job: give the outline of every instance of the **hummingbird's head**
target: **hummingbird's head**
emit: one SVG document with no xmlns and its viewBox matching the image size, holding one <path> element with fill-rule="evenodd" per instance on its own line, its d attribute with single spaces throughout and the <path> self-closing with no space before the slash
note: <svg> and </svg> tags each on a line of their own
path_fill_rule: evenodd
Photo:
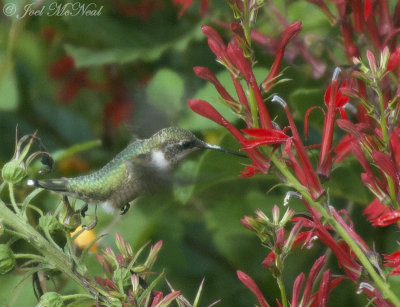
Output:
<svg viewBox="0 0 400 307">
<path fill-rule="evenodd" d="M 190 153 L 199 149 L 210 149 L 217 150 L 245 157 L 246 156 L 236 152 L 228 150 L 218 146 L 209 144 L 199 139 L 190 131 L 177 127 L 169 127 L 161 130 L 151 137 L 153 142 L 152 159 L 157 166 L 161 168 L 168 168 L 172 165 L 174 165 L 180 161 Z"/>
</svg>

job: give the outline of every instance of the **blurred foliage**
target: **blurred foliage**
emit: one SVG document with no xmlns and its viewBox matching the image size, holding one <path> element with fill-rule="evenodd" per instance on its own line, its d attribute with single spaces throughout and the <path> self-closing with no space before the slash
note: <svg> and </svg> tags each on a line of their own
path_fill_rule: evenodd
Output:
<svg viewBox="0 0 400 307">
<path fill-rule="evenodd" d="M 153 5 L 140 10 L 140 1 L 79 1 L 83 4 L 94 4 L 97 9 L 102 8 L 100 16 L 49 16 L 50 5 L 67 5 L 68 1 L 35 1 L 31 7 L 32 11 L 43 9 L 42 15 L 16 18 L 17 14 L 24 15 L 24 6 L 32 2 L 4 0 L 1 5 L 15 4 L 17 12 L 11 16 L 0 15 L 0 164 L 7 162 L 13 153 L 16 125 L 20 136 L 38 130 L 38 134 L 50 152 L 55 153 L 79 143 L 100 139 L 103 145 L 82 153 L 61 155 L 54 172 L 47 177 L 70 176 L 97 169 L 110 159 L 132 139 L 147 137 L 165 126 L 176 125 L 195 131 L 200 137 L 212 139 L 224 147 L 236 150 L 238 146 L 230 136 L 221 137 L 224 133 L 216 124 L 191 112 L 186 105 L 186 98 L 193 97 L 216 102 L 217 93 L 212 86 L 196 78 L 191 70 L 194 65 L 205 65 L 214 70 L 224 85 L 230 78 L 215 61 L 201 32 L 200 24 L 222 25 L 231 21 L 231 12 L 224 1 L 212 1 L 208 14 L 202 18 L 199 12 L 199 3 L 195 1 L 182 18 L 178 18 L 179 8 L 169 1 L 146 1 Z M 155 268 L 159 273 L 164 268 L 168 280 L 187 297 L 193 299 L 201 279 L 206 277 L 201 303 L 207 305 L 222 297 L 221 306 L 246 306 L 255 301 L 251 293 L 237 280 L 236 269 L 249 271 L 270 302 L 279 295 L 274 278 L 259 265 L 266 255 L 258 240 L 240 224 L 240 219 L 259 208 L 268 213 L 273 204 L 282 205 L 285 190 L 282 186 L 269 191 L 278 182 L 265 177 L 239 178 L 238 175 L 248 161 L 218 152 L 194 153 L 172 176 L 172 186 L 154 195 L 145 195 L 139 198 L 129 212 L 113 224 L 115 217 L 99 210 L 96 233 L 109 232 L 100 243 L 100 248 L 114 244 L 114 233 L 118 232 L 136 248 L 148 241 L 164 240 L 164 245 Z M 326 61 L 329 70 L 319 79 L 311 78 L 311 67 L 295 58 L 291 60 L 283 77 L 294 80 L 277 86 L 274 91 L 289 101 L 300 123 L 310 105 L 322 105 L 324 88 L 334 67 L 330 59 L 330 52 L 345 62 L 343 52 L 331 38 L 337 35 L 338 29 L 332 27 L 320 11 L 305 1 L 275 1 L 278 8 L 285 7 L 287 21 L 302 20 L 303 26 L 302 37 L 307 40 L 315 56 Z M 348 200 L 361 204 L 371 197 L 352 171 L 355 167 L 349 160 L 347 165 L 335 171 L 330 189 L 340 207 L 348 206 Z M 0 276 L 0 306 L 32 306 L 36 304 L 30 279 L 24 280 L 17 270 L 13 275 Z M 307 271 L 322 248 L 317 245 L 314 249 L 293 255 L 293 261 L 288 260 L 288 286 L 301 271 Z M 272 11 L 264 10 L 258 18 L 258 29 L 278 39 L 282 29 Z M 255 46 L 258 63 L 256 74 L 260 79 L 266 75 L 274 56 L 262 46 Z M 330 296 L 332 305 L 352 306 L 359 303 L 348 298 L 355 289 L 344 284 Z M 77 285 L 61 276 L 52 276 L 48 287 L 67 293 L 75 293 Z M 317 111 L 310 116 L 309 141 L 311 145 L 320 139 L 322 117 Z M 43 193 L 34 202 L 45 211 L 53 211 L 59 197 L 54 194 Z M 88 266 L 94 275 L 101 275 L 101 268 L 93 254 L 88 257 Z M 226 108 L 217 106 L 229 119 L 233 118 Z M 17 249 L 23 251 L 30 248 L 18 241 Z M 359 215 L 361 208 L 354 206 L 355 216 Z M 301 212 L 301 204 L 290 203 Z M 378 238 L 376 234 L 369 234 L 372 242 Z M 21 186 L 21 194 L 28 191 Z M 94 215 L 92 207 L 87 215 Z"/>
</svg>

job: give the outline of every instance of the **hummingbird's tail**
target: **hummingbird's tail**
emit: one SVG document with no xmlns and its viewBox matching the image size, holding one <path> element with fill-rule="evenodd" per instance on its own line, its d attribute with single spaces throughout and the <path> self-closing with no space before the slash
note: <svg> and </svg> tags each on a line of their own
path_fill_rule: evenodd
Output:
<svg viewBox="0 0 400 307">
<path fill-rule="evenodd" d="M 30 186 L 42 188 L 53 191 L 60 192 L 67 192 L 68 180 L 66 179 L 48 179 L 38 180 L 30 179 L 27 181 L 27 185 Z"/>
</svg>

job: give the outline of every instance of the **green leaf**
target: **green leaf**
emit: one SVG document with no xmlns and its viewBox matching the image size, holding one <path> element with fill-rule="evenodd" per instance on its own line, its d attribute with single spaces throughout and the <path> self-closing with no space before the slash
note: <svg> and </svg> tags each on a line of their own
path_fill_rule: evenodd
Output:
<svg viewBox="0 0 400 307">
<path fill-rule="evenodd" d="M 180 52 L 184 51 L 189 43 L 202 37 L 200 28 L 200 24 L 194 24 L 176 23 L 166 20 L 160 20 L 153 18 L 150 22 L 137 24 L 133 20 L 129 27 L 118 19 L 102 16 L 94 18 L 76 18 L 68 20 L 72 30 L 88 37 L 87 46 L 76 46 L 66 43 L 65 48 L 68 53 L 73 56 L 77 67 L 97 66 L 115 63 L 123 64 L 140 60 L 145 61 L 154 61 L 160 58 L 166 51 L 173 50 Z M 159 28 L 169 30 L 160 32 Z M 104 47 L 98 49 L 99 45 Z"/>
<path fill-rule="evenodd" d="M 367 203 L 370 199 L 371 195 L 368 193 L 368 189 L 362 183 L 360 178 L 360 174 L 362 171 L 360 165 L 355 162 L 357 161 L 346 161 L 341 167 L 337 167 L 332 173 L 331 177 L 329 181 L 329 190 L 332 195 L 338 196 L 348 200 L 363 204 Z"/>
<path fill-rule="evenodd" d="M 174 182 L 174 186 L 173 191 L 175 198 L 183 204 L 186 204 L 191 197 L 193 193 L 195 187 L 195 183 L 196 177 L 198 173 L 199 167 L 199 163 L 196 161 L 190 160 L 186 160 L 180 165 L 178 173 L 177 171 L 179 177 Z M 184 180 L 186 182 L 184 185 L 180 182 Z"/>
<path fill-rule="evenodd" d="M 182 101 L 184 86 L 182 78 L 176 73 L 171 70 L 167 69 L 160 69 L 156 74 L 152 80 L 147 87 L 147 96 L 148 102 L 169 115 L 170 116 L 177 114 L 182 107 Z"/>
<path fill-rule="evenodd" d="M 214 86 L 211 83 L 207 82 L 203 87 L 194 94 L 191 98 L 204 100 L 208 102 L 231 123 L 233 123 L 238 120 L 238 116 L 232 112 L 230 108 L 222 104 L 218 93 Z M 197 114 L 188 107 L 184 109 L 184 111 L 179 122 L 179 126 L 185 129 L 196 130 L 200 130 L 215 129 L 218 125 L 210 120 Z M 220 82 L 234 99 L 237 99 L 235 88 L 228 71 L 225 70 L 216 74 L 216 76 Z M 253 71 L 257 80 L 261 82 L 267 75 L 267 70 L 264 68 L 256 67 Z M 245 83 L 242 83 L 243 89 L 247 90 Z"/>
<path fill-rule="evenodd" d="M 140 306 L 145 298 L 146 299 L 147 295 L 148 296 L 158 283 L 163 277 L 164 276 L 164 272 L 162 272 L 156 279 L 152 281 L 150 285 L 144 290 L 138 299 L 138 305 Z"/>
<path fill-rule="evenodd" d="M 13 67 L 10 63 L 6 63 L 2 74 L 0 74 L 0 92 L 1 96 L 0 105 L 0 111 L 13 111 L 17 108 L 18 104 L 18 94 L 15 75 Z M 0 63 L 3 64 L 5 63 Z"/>
<path fill-rule="evenodd" d="M 90 127 L 86 119 L 79 114 L 72 111 L 68 108 L 58 105 L 43 103 L 38 103 L 34 105 L 35 109 L 38 114 L 47 125 L 53 129 L 66 141 L 72 144 L 73 143 L 88 141 L 93 139 L 93 135 Z"/>
</svg>

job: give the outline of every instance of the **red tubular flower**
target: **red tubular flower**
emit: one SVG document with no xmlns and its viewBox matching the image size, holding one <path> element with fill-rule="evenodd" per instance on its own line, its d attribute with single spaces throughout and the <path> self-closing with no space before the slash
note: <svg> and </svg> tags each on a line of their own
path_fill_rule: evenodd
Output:
<svg viewBox="0 0 400 307">
<path fill-rule="evenodd" d="M 311 162 L 307 154 L 303 143 L 298 132 L 289 108 L 287 104 L 278 96 L 274 96 L 272 100 L 273 102 L 277 102 L 282 105 L 285 111 L 287 119 L 288 119 L 290 128 L 292 133 L 293 145 L 300 160 L 303 172 L 305 176 L 303 177 L 306 181 L 312 195 L 315 199 L 319 197 L 324 191 L 315 173 Z"/>
<path fill-rule="evenodd" d="M 389 207 L 384 205 L 380 202 L 378 198 L 376 198 L 363 210 L 363 214 L 366 215 L 368 221 L 372 222 L 374 220 L 380 216 L 387 213 L 391 212 L 390 208 Z"/>
<path fill-rule="evenodd" d="M 385 266 L 392 267 L 396 267 L 400 265 L 400 251 L 397 251 L 389 255 L 386 254 L 382 256 L 384 256 L 385 263 Z"/>
<path fill-rule="evenodd" d="M 371 0 L 364 0 L 364 17 L 366 21 L 369 17 L 372 11 L 372 5 Z"/>
<path fill-rule="evenodd" d="M 390 276 L 396 275 L 400 275 L 400 251 L 397 251 L 389 255 L 383 255 L 385 262 L 385 266 L 390 267 L 395 267 L 389 275 Z"/>
<path fill-rule="evenodd" d="M 367 32 L 370 37 L 372 42 L 374 46 L 377 50 L 381 50 L 382 49 L 382 45 L 381 38 L 383 33 L 381 34 L 379 30 L 376 22 L 374 18 L 368 18 L 368 19 L 366 22 L 368 30 Z"/>
<path fill-rule="evenodd" d="M 261 172 L 261 170 L 259 170 L 255 164 L 250 164 L 252 165 L 247 165 L 245 168 L 245 170 L 241 171 L 241 177 L 251 177 Z"/>
<path fill-rule="evenodd" d="M 246 143 L 246 138 L 228 121 L 213 107 L 207 102 L 203 100 L 195 99 L 189 99 L 188 102 L 189 107 L 195 112 L 202 116 L 210 119 L 220 125 L 226 128 L 239 142 L 242 146 Z M 256 167 L 261 171 L 267 171 L 269 167 L 269 163 L 257 150 L 253 149 L 247 149 L 246 151 Z"/>
<path fill-rule="evenodd" d="M 275 265 L 276 257 L 274 252 L 270 252 L 266 258 L 262 261 L 262 266 L 267 269 L 270 269 L 275 267 Z"/>
<path fill-rule="evenodd" d="M 332 146 L 333 134 L 335 119 L 338 111 L 348 102 L 349 98 L 341 94 L 339 90 L 338 76 L 339 70 L 335 70 L 333 79 L 330 85 L 327 89 L 325 93 L 324 101 L 328 108 L 327 113 L 324 119 L 324 124 L 321 145 L 320 157 L 317 170 L 318 174 L 328 178 L 331 172 L 332 160 Z M 346 114 L 341 111 L 342 117 Z M 346 86 L 345 83 L 341 86 Z"/>
<path fill-rule="evenodd" d="M 260 117 L 261 127 L 271 129 L 273 128 L 272 122 L 261 93 L 257 82 L 248 59 L 244 57 L 243 52 L 234 42 L 228 44 L 227 50 L 227 54 L 231 63 L 240 71 L 246 80 L 250 85 L 254 95 L 257 104 L 258 112 Z"/>
<path fill-rule="evenodd" d="M 207 81 L 213 84 L 218 92 L 222 98 L 228 101 L 235 102 L 236 102 L 226 90 L 219 81 L 212 71 L 205 67 L 196 66 L 193 69 L 195 73 L 198 77 Z"/>
<path fill-rule="evenodd" d="M 293 285 L 292 298 L 292 299 L 291 303 L 292 307 L 298 307 L 299 305 L 300 294 L 303 286 L 304 285 L 305 277 L 304 273 L 300 273 L 296 278 Z"/>
<path fill-rule="evenodd" d="M 242 131 L 248 135 L 257 138 L 255 139 L 246 139 L 243 145 L 243 149 L 251 149 L 259 146 L 266 145 L 270 145 L 283 144 L 291 138 L 279 130 L 270 129 L 256 128 L 252 128 L 248 129 L 242 129 Z"/>
<path fill-rule="evenodd" d="M 235 41 L 230 41 L 227 46 L 226 51 L 227 55 L 230 63 L 239 70 L 247 82 L 250 83 L 253 75 L 251 65 L 248 59 L 244 56 L 243 51 L 236 43 Z"/>
<path fill-rule="evenodd" d="M 250 114 L 250 109 L 249 104 L 247 100 L 246 96 L 241 84 L 237 79 L 232 76 L 234 75 L 230 75 L 233 83 L 234 84 L 237 95 L 238 98 L 241 103 L 246 109 L 246 111 Z M 250 122 L 247 122 L 248 126 L 251 126 Z M 248 115 L 250 116 L 252 115 Z"/>
<path fill-rule="evenodd" d="M 396 163 L 397 170 L 398 169 L 400 169 L 400 127 L 395 127 L 390 137 L 390 143 L 391 151 L 393 159 Z"/>
<path fill-rule="evenodd" d="M 173 0 L 173 1 L 174 4 L 178 4 L 182 6 L 178 16 L 179 16 L 180 19 L 187 10 L 191 4 L 193 0 Z"/>
<path fill-rule="evenodd" d="M 400 209 L 393 211 L 383 214 L 379 217 L 373 220 L 372 223 L 373 226 L 385 227 L 397 222 L 400 220 Z"/>
<path fill-rule="evenodd" d="M 344 45 L 346 53 L 347 58 L 349 63 L 352 63 L 352 59 L 355 57 L 360 57 L 360 52 L 357 46 L 354 44 L 353 39 L 353 31 L 350 20 L 346 15 L 345 10 L 345 3 L 337 4 L 343 1 L 336 1 L 336 4 L 340 15 L 340 19 L 342 35 L 344 40 Z M 343 7 L 339 5 L 344 4 Z"/>
<path fill-rule="evenodd" d="M 182 7 L 179 13 L 178 17 L 181 18 L 190 6 L 192 4 L 193 0 L 173 0 L 173 3 L 177 5 L 181 5 Z M 201 0 L 200 9 L 200 11 L 201 15 L 205 15 L 207 11 L 208 7 L 208 0 Z"/>
<path fill-rule="evenodd" d="M 362 0 L 354 0 L 352 1 L 351 1 L 353 17 L 354 22 L 354 26 L 355 30 L 359 33 L 361 33 L 363 32 L 364 20 Z"/>
<path fill-rule="evenodd" d="M 351 153 L 351 149 L 350 144 L 354 141 L 354 137 L 350 134 L 346 134 L 339 142 L 336 146 L 334 150 L 334 151 L 336 155 L 334 158 L 334 162 L 338 163 L 339 162 L 340 162 Z"/>
<path fill-rule="evenodd" d="M 390 55 L 386 67 L 387 71 L 392 71 L 396 69 L 400 64 L 400 46 L 398 46 Z"/>
<path fill-rule="evenodd" d="M 393 182 L 397 183 L 396 185 L 395 183 L 395 193 L 397 194 L 398 180 L 398 176 L 397 174 L 398 172 L 394 162 L 389 155 L 386 154 L 381 151 L 375 150 L 374 150 L 371 155 L 374 163 L 378 166 L 379 170 L 382 171 L 393 180 Z"/>
<path fill-rule="evenodd" d="M 370 250 L 368 246 L 364 241 L 354 230 L 353 225 L 351 219 L 350 221 L 350 225 L 348 225 L 338 213 L 335 209 L 333 206 L 329 207 L 331 212 L 333 216 L 336 220 L 346 231 L 355 243 L 361 248 L 366 255 Z M 348 212 L 344 210 L 344 212 L 348 217 L 350 219 Z"/>
<path fill-rule="evenodd" d="M 302 25 L 300 21 L 297 21 L 288 26 L 283 33 L 280 41 L 278 50 L 275 57 L 274 62 L 266 79 L 261 83 L 261 87 L 265 93 L 271 89 L 275 82 L 274 80 L 277 76 L 282 62 L 284 52 L 287 44 L 297 36 L 302 29 Z"/>
<path fill-rule="evenodd" d="M 249 290 L 255 294 L 261 307 L 268 307 L 269 305 L 266 300 L 261 291 L 257 285 L 252 279 L 252 278 L 245 273 L 239 270 L 238 269 L 237 274 L 237 275 L 239 279 Z"/>
<path fill-rule="evenodd" d="M 319 257 L 314 263 L 311 269 L 308 277 L 307 280 L 303 295 L 302 301 L 304 305 L 308 305 L 311 301 L 311 295 L 312 287 L 314 283 L 315 280 L 322 269 L 326 261 L 326 255 Z"/>
<path fill-rule="evenodd" d="M 335 240 L 330 234 L 327 230 L 318 220 L 314 220 L 314 224 L 315 232 L 321 242 L 328 246 L 336 256 L 338 263 L 344 270 L 349 278 L 354 281 L 358 280 L 361 273 L 361 266 L 353 259 L 354 257 L 350 255 L 350 248 L 345 248 L 337 242 Z"/>
<path fill-rule="evenodd" d="M 320 286 L 317 292 L 317 299 L 311 301 L 315 302 L 314 301 L 316 302 L 316 306 L 322 307 L 326 307 L 328 306 L 329 296 L 331 289 L 330 290 L 331 280 L 331 275 L 330 270 L 327 270 L 323 273 L 321 281 Z"/>
<path fill-rule="evenodd" d="M 153 307 L 157 306 L 157 304 L 161 301 L 163 297 L 163 293 L 160 291 L 153 290 L 153 298 L 151 307 Z"/>
</svg>

